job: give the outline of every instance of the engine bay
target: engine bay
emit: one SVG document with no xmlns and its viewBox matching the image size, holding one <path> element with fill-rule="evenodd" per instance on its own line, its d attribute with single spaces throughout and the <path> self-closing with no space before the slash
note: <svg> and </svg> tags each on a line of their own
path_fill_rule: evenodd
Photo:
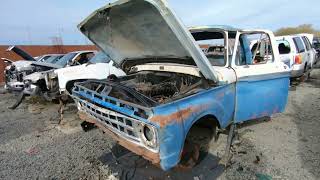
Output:
<svg viewBox="0 0 320 180">
<path fill-rule="evenodd" d="M 121 84 L 131 88 L 140 93 L 159 103 L 163 103 L 170 99 L 178 96 L 182 93 L 187 93 L 187 92 L 191 86 L 197 84 L 198 86 L 194 88 L 201 88 L 200 87 L 201 78 L 189 75 L 175 73 L 165 72 L 160 72 L 144 71 L 131 75 L 127 76 L 122 79 L 117 79 Z"/>
<path fill-rule="evenodd" d="M 142 71 L 130 75 L 117 78 L 110 78 L 106 81 L 93 81 L 81 83 L 81 85 L 88 89 L 95 91 L 102 95 L 107 95 L 114 98 L 149 107 L 164 103 L 187 96 L 188 95 L 196 93 L 201 90 L 209 87 L 209 83 L 205 79 L 198 77 L 190 75 L 176 73 L 166 72 Z"/>
</svg>

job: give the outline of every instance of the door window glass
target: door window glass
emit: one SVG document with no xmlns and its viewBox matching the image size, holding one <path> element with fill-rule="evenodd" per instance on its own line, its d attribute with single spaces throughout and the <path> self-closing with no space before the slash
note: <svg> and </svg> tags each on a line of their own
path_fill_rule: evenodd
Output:
<svg viewBox="0 0 320 180">
<path fill-rule="evenodd" d="M 305 48 L 303 43 L 300 37 L 297 37 L 293 38 L 294 43 L 296 47 L 298 53 L 302 53 L 305 52 Z"/>
<path fill-rule="evenodd" d="M 94 55 L 94 53 L 92 52 L 88 52 L 90 53 L 83 53 L 78 56 L 75 60 L 74 65 L 84 64 L 88 62 Z"/>
<path fill-rule="evenodd" d="M 311 48 L 311 45 L 309 41 L 306 37 L 302 37 L 302 38 L 308 52 Z"/>
</svg>

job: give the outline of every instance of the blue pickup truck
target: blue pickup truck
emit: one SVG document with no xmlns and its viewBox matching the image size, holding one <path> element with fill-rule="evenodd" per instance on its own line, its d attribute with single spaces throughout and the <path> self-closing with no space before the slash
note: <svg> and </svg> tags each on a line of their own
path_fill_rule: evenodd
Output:
<svg viewBox="0 0 320 180">
<path fill-rule="evenodd" d="M 270 116 L 284 111 L 287 102 L 289 83 L 289 68 L 279 60 L 279 52 L 272 32 L 264 30 L 243 30 L 225 26 L 206 26 L 187 29 L 178 19 L 165 2 L 161 0 L 121 0 L 101 8 L 94 12 L 79 25 L 81 32 L 106 53 L 128 75 L 120 77 L 111 75 L 105 80 L 91 80 L 75 84 L 72 92 L 72 96 L 78 106 L 80 118 L 87 122 L 93 123 L 114 138 L 120 145 L 160 166 L 164 170 L 168 170 L 176 166 L 189 167 L 197 164 L 201 152 L 207 153 L 210 141 L 216 137 L 218 130 L 229 129 L 231 133 L 237 124 L 253 119 Z"/>
</svg>

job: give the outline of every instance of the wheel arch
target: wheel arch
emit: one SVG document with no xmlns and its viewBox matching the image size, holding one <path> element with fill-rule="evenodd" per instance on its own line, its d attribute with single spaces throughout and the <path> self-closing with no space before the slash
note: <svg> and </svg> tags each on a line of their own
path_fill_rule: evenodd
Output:
<svg viewBox="0 0 320 180">
<path fill-rule="evenodd" d="M 186 132 L 185 135 L 187 135 L 191 128 L 195 125 L 199 123 L 202 123 L 202 121 L 207 121 L 209 120 L 210 122 L 215 123 L 215 126 L 216 124 L 218 128 L 221 128 L 220 122 L 219 121 L 217 117 L 218 116 L 216 116 L 212 114 L 204 114 L 206 115 L 202 115 L 196 118 L 196 120 L 191 123 L 191 124 L 185 132 Z"/>
<path fill-rule="evenodd" d="M 182 146 L 180 150 L 180 159 L 178 163 L 179 163 L 182 157 L 183 150 L 188 136 L 192 128 L 193 127 L 198 125 L 202 126 L 201 125 L 207 126 L 205 125 L 211 126 L 211 128 L 221 128 L 220 123 L 215 115 L 211 114 L 206 114 L 201 116 L 191 123 L 190 127 L 187 127 L 189 128 L 185 130 L 184 139 L 182 141 Z"/>
<path fill-rule="evenodd" d="M 65 90 L 69 93 L 72 94 L 71 90 L 72 92 L 72 89 L 70 89 L 74 87 L 74 83 L 78 82 L 82 82 L 90 79 L 73 79 L 75 80 L 70 80 L 66 82 Z"/>
</svg>

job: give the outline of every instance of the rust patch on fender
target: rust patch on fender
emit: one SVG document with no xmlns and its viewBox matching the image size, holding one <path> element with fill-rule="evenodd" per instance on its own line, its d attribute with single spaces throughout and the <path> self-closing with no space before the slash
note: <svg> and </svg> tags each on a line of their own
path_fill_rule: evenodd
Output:
<svg viewBox="0 0 320 180">
<path fill-rule="evenodd" d="M 165 127 L 165 126 L 174 122 L 180 123 L 187 119 L 195 113 L 196 113 L 202 109 L 202 108 L 206 108 L 209 106 L 207 105 L 201 105 L 199 106 L 195 106 L 197 107 L 192 106 L 176 112 L 168 115 L 161 115 L 155 116 L 151 118 L 150 119 L 151 122 L 158 123 L 161 128 Z"/>
<path fill-rule="evenodd" d="M 159 153 L 155 153 L 150 151 L 147 149 L 136 144 L 130 142 L 123 138 L 117 134 L 113 132 L 107 128 L 101 123 L 93 118 L 82 112 L 78 112 L 79 118 L 84 121 L 95 124 L 98 127 L 113 138 L 113 139 L 117 141 L 117 143 L 131 151 L 141 156 L 150 161 L 154 164 L 159 164 L 160 162 L 160 158 Z"/>
</svg>

